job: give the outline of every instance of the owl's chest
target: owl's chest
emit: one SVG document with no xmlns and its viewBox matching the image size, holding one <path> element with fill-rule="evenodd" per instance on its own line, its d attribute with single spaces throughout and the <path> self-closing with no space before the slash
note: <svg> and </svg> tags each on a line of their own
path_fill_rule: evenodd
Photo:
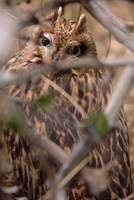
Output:
<svg viewBox="0 0 134 200">
<path fill-rule="evenodd" d="M 83 77 L 79 78 L 76 77 L 68 79 L 64 79 L 60 78 L 53 81 L 53 85 L 43 79 L 35 79 L 31 80 L 26 83 L 21 85 L 18 87 L 14 87 L 10 88 L 10 93 L 15 96 L 19 97 L 31 103 L 27 105 L 23 105 L 25 112 L 27 116 L 41 133 L 47 137 L 51 139 L 67 151 L 71 151 L 70 150 L 74 143 L 76 143 L 81 134 L 81 130 L 76 128 L 78 123 L 82 122 L 82 117 L 76 105 L 78 105 L 88 114 L 92 109 L 97 108 L 98 104 L 97 91 L 97 84 L 87 77 Z M 45 97 L 42 103 L 46 104 L 45 100 L 48 101 L 47 96 L 51 97 L 51 102 L 48 107 L 47 106 L 44 110 L 44 106 L 39 107 L 35 109 L 31 106 L 33 101 L 35 102 L 41 97 Z"/>
<path fill-rule="evenodd" d="M 88 74 L 86 74 L 78 78 L 77 76 L 66 78 L 61 77 L 57 78 L 52 81 L 47 78 L 43 78 L 43 76 L 38 78 L 33 78 L 24 83 L 20 84 L 16 86 L 12 86 L 8 89 L 8 93 L 9 93 L 14 96 L 21 98 L 30 102 L 34 101 L 43 96 L 45 96 L 50 95 L 53 99 L 53 107 L 59 107 L 63 108 L 64 107 L 69 108 L 70 106 L 70 111 L 71 113 L 73 109 L 75 110 L 76 108 L 75 103 L 79 104 L 82 108 L 87 113 L 90 111 L 91 107 L 96 107 L 97 109 L 97 105 L 100 100 L 100 89 L 97 82 Z"/>
</svg>

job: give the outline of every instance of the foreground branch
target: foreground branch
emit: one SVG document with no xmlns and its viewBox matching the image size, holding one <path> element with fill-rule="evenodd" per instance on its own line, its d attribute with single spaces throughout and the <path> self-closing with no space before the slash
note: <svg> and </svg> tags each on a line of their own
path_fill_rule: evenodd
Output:
<svg viewBox="0 0 134 200">
<path fill-rule="evenodd" d="M 110 33 L 112 33 L 117 40 L 118 41 L 125 46 L 130 50 L 133 52 L 134 52 L 134 40 L 131 35 L 130 35 L 128 30 L 127 30 L 124 22 L 122 21 L 116 16 L 112 13 L 111 13 L 109 9 L 106 5 L 106 2 L 103 0 L 86 0 L 84 1 L 80 0 L 81 4 L 84 5 L 84 6 L 97 21 L 101 23 Z"/>
<path fill-rule="evenodd" d="M 36 130 L 32 124 L 30 123 L 29 123 L 27 128 L 25 132 L 26 133 L 25 136 L 30 142 L 31 143 L 32 143 L 38 147 L 45 151 L 52 157 L 57 161 L 62 164 L 63 164 L 66 159 L 67 161 L 68 156 L 59 146 L 52 141 L 46 138 L 43 134 Z"/>
<path fill-rule="evenodd" d="M 134 80 L 134 66 L 128 66 L 124 71 L 119 80 L 116 86 L 116 88 L 112 95 L 110 100 L 107 105 L 105 109 L 105 115 L 107 116 L 109 124 L 109 126 L 114 126 L 115 122 L 116 123 L 119 113 L 120 110 L 122 106 L 126 96 L 127 96 L 129 92 L 131 87 Z"/>
<path fill-rule="evenodd" d="M 79 68 L 82 66 L 98 69 L 102 66 L 107 67 L 105 68 L 110 68 L 128 65 L 134 65 L 134 59 L 133 57 L 127 58 L 121 58 L 123 57 L 117 58 L 107 58 L 96 59 L 84 57 L 82 60 L 74 62 L 57 62 L 56 64 L 50 63 L 52 64 L 34 64 L 37 65 L 32 71 L 30 70 L 26 72 L 9 72 L 8 70 L 0 71 L 0 78 L 1 76 L 0 83 L 0 89 L 2 89 L 13 84 L 17 84 L 21 82 L 23 83 L 25 81 L 36 75 L 37 77 L 39 74 L 46 75 L 50 74 L 54 69 L 59 70 L 68 70 L 74 68 Z"/>
</svg>

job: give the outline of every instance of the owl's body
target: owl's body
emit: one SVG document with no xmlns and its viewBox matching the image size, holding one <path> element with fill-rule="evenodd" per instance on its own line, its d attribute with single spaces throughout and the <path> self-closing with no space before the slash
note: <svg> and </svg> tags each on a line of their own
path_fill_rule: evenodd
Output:
<svg viewBox="0 0 134 200">
<path fill-rule="evenodd" d="M 80 60 L 85 56 L 96 57 L 96 50 L 92 35 L 86 25 L 86 17 L 82 15 L 77 24 L 61 17 L 60 8 L 45 19 L 44 24 L 37 26 L 33 32 L 29 41 L 25 48 L 17 54 L 16 58 L 11 59 L 7 65 L 3 68 L 12 71 L 29 71 L 38 66 L 38 63 L 50 63 L 59 60 L 63 62 Z M 53 104 L 45 111 L 41 110 L 41 108 L 34 110 L 28 106 L 24 105 L 24 109 L 27 116 L 35 126 L 44 136 L 49 138 L 57 144 L 68 153 L 82 136 L 82 129 L 79 129 L 74 125 L 83 120 L 81 115 L 71 103 L 61 94 L 48 84 L 50 83 L 45 80 L 43 75 L 38 75 L 23 83 L 16 85 L 10 86 L 7 90 L 10 94 L 30 101 L 35 99 L 41 95 L 50 94 L 54 97 Z M 81 199 L 85 200 L 89 199 L 117 199 L 124 198 L 129 195 L 131 186 L 129 162 L 128 145 L 128 133 L 122 131 L 118 129 L 114 129 L 107 137 L 103 143 L 92 150 L 89 154 L 91 158 L 88 166 L 98 168 L 103 167 L 112 160 L 117 159 L 118 164 L 109 172 L 110 182 L 108 189 L 97 196 L 90 194 L 89 189 L 81 178 L 78 177 L 76 180 L 72 180 L 67 188 L 67 199 L 72 200 L 76 200 Z M 45 162 L 52 163 L 51 159 L 47 158 L 47 159 L 41 154 L 39 159 L 30 143 L 24 139 L 20 138 L 11 132 L 3 131 L 7 142 L 7 145 L 12 157 L 15 171 L 15 175 L 21 186 L 20 193 L 15 196 L 26 196 L 30 199 L 36 199 L 49 190 L 47 182 L 48 179 L 47 166 Z M 65 90 L 83 109 L 87 114 L 94 110 L 98 112 L 103 111 L 108 99 L 110 95 L 110 91 L 103 93 L 100 88 L 100 84 L 103 77 L 104 70 L 102 67 L 98 70 L 82 66 L 81 68 L 62 71 L 53 70 L 48 76 L 51 80 Z M 51 173 L 55 174 L 58 168 L 58 164 L 52 164 Z M 119 121 L 126 127 L 123 114 L 121 113 Z"/>
</svg>

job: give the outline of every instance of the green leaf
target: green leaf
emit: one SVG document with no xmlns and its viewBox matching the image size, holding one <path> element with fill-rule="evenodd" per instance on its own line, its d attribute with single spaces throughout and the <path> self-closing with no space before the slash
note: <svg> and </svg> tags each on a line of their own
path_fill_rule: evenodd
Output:
<svg viewBox="0 0 134 200">
<path fill-rule="evenodd" d="M 101 137 L 104 138 L 106 134 L 106 132 L 108 128 L 108 123 L 107 118 L 103 115 L 105 114 L 101 113 L 97 115 L 96 124 L 96 128 Z"/>
<path fill-rule="evenodd" d="M 4 123 L 7 131 L 10 131 L 11 129 L 15 132 L 13 133 L 21 133 L 21 128 L 17 121 L 14 119 L 12 119 L 8 121 L 4 121 L 6 122 Z"/>
<path fill-rule="evenodd" d="M 45 110 L 52 105 L 52 100 L 53 100 L 51 95 L 44 95 L 40 96 L 32 102 L 32 108 L 35 109 L 41 108 L 41 109 Z"/>
<path fill-rule="evenodd" d="M 2 126 L 8 131 L 13 130 L 14 132 L 15 133 L 20 134 L 24 134 L 27 126 L 26 121 L 26 117 L 24 112 L 21 106 L 9 99 L 5 97 L 4 99 L 4 97 L 0 99 L 0 114 L 1 112 L 0 119 L 0 126 Z"/>
</svg>

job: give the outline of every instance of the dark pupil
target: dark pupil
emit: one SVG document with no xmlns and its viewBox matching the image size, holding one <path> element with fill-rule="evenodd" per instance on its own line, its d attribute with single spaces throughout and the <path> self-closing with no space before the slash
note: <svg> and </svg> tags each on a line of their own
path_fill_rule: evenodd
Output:
<svg viewBox="0 0 134 200">
<path fill-rule="evenodd" d="M 50 40 L 48 38 L 44 37 L 42 39 L 42 45 L 46 46 L 50 44 Z"/>
<path fill-rule="evenodd" d="M 79 47 L 77 46 L 73 46 L 71 50 L 71 52 L 73 55 L 77 55 L 79 52 Z"/>
</svg>

